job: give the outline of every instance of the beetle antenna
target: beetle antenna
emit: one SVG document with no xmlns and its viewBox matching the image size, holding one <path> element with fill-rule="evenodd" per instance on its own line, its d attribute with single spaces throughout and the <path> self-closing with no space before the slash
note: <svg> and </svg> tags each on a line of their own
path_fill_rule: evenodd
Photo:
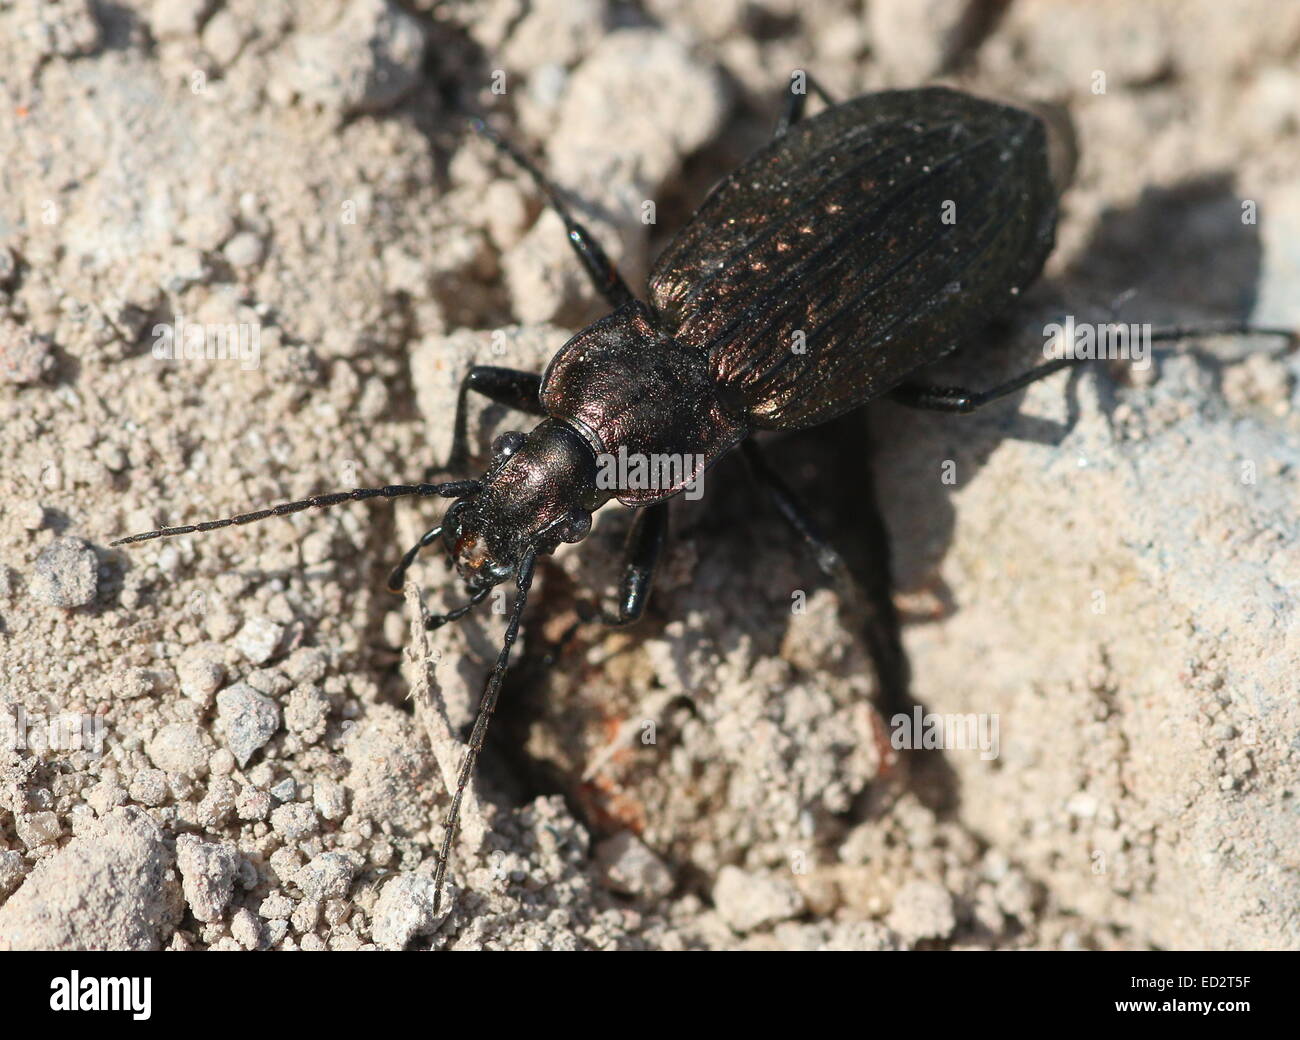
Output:
<svg viewBox="0 0 1300 1040">
<path fill-rule="evenodd" d="M 461 766 L 447 819 L 439 858 L 434 877 L 433 913 L 435 918 L 440 908 L 443 888 L 452 845 L 457 829 L 463 797 L 491 720 L 533 578 L 537 549 L 530 547 L 524 553 L 517 572 L 517 596 L 506 628 L 503 646 L 485 688 L 471 735 Z"/>
<path fill-rule="evenodd" d="M 115 540 L 109 544 L 114 546 L 223 528 L 257 522 L 275 516 L 289 515 L 310 508 L 326 508 L 348 501 L 356 501 L 378 497 L 393 498 L 408 496 L 435 496 L 456 498 L 477 492 L 481 483 L 475 479 L 438 484 L 394 485 L 376 488 L 362 488 L 316 496 L 222 519 L 202 522 L 197 524 L 154 530 Z"/>
</svg>

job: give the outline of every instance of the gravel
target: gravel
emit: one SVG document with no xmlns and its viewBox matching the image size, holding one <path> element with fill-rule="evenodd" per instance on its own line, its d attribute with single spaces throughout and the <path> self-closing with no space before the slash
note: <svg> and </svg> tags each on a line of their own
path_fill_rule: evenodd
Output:
<svg viewBox="0 0 1300 1040">
<path fill-rule="evenodd" d="M 927 711 L 1000 720 L 1000 754 L 897 750 L 856 604 L 827 583 L 731 462 L 714 469 L 703 502 L 673 505 L 671 546 L 645 623 L 625 633 L 580 626 L 552 669 L 540 667 L 589 590 L 611 597 L 627 515 L 605 509 L 591 538 L 542 567 L 494 729 L 467 797 L 444 914 L 433 919 L 431 876 L 464 739 L 504 622 L 491 608 L 430 634 L 421 615 L 463 602 L 437 551 L 421 556 L 405 600 L 383 589 L 384 572 L 440 515 L 431 501 L 357 503 L 186 537 L 109 549 L 110 540 L 164 524 L 193 523 L 342 488 L 421 480 L 447 457 L 459 378 L 475 362 L 538 371 L 577 328 L 604 313 L 534 184 L 465 130 L 449 104 L 458 91 L 541 162 L 637 288 L 655 254 L 713 183 L 769 137 L 789 73 L 804 68 L 839 97 L 930 78 L 1068 115 L 1079 149 L 1055 255 L 1006 331 L 939 365 L 934 383 L 985 387 L 1041 358 L 1041 327 L 1068 314 L 1181 325 L 1237 317 L 1300 326 L 1300 130 L 1294 111 L 1300 13 L 1263 0 L 1010 4 L 988 25 L 989 4 L 834 0 L 810 6 L 549 0 L 446 3 L 66 2 L 1 5 L 0 435 L 7 509 L 0 518 L 0 713 L 41 725 L 64 712 L 105 726 L 100 750 L 0 744 L 0 946 L 208 949 L 514 949 L 1295 948 L 1296 850 L 1296 754 L 1297 364 L 1266 341 L 1218 340 L 1163 356 L 1148 370 L 1101 366 L 1049 380 L 974 417 L 916 415 L 883 402 L 860 421 L 767 442 L 818 520 L 869 575 L 881 566 L 862 492 L 876 481 L 914 696 Z M 157 324 L 257 330 L 257 358 L 159 358 Z M 467 429 L 474 450 L 535 419 L 475 400 Z"/>
<path fill-rule="evenodd" d="M 170 935 L 180 917 L 180 899 L 173 858 L 158 826 L 139 808 L 121 807 L 108 814 L 85 834 L 72 837 L 59 851 L 39 861 L 19 889 L 0 908 L 0 949 L 44 949 L 77 950 L 112 949 L 141 950 L 158 949 Z"/>
</svg>

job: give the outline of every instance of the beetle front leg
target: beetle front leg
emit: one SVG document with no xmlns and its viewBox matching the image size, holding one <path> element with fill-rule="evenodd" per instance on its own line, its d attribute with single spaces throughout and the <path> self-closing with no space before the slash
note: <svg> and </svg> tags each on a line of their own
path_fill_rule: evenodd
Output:
<svg viewBox="0 0 1300 1040">
<path fill-rule="evenodd" d="M 495 402 L 530 415 L 542 416 L 546 413 L 540 402 L 541 375 L 517 370 L 492 366 L 475 365 L 466 374 L 459 388 L 451 451 L 444 470 L 462 472 L 468 463 L 467 420 L 468 393 L 473 391 Z"/>
<path fill-rule="evenodd" d="M 473 391 L 507 407 L 532 415 L 545 415 L 540 399 L 541 375 L 534 373 L 492 366 L 475 365 L 468 371 L 459 388 L 453 430 L 453 442 L 446 466 L 432 468 L 433 472 L 463 472 L 468 466 L 467 421 L 468 393 Z M 395 593 L 401 593 L 406 574 L 421 550 L 434 543 L 441 534 L 441 523 L 425 533 L 418 542 L 406 551 L 388 579 L 388 589 Z"/>
<path fill-rule="evenodd" d="M 616 613 L 588 608 L 584 621 L 598 614 L 603 624 L 613 627 L 624 627 L 639 621 L 643 615 L 652 587 L 655 573 L 667 535 L 668 502 L 660 502 L 640 510 L 635 518 L 626 543 L 622 578 L 620 582 Z"/>
</svg>

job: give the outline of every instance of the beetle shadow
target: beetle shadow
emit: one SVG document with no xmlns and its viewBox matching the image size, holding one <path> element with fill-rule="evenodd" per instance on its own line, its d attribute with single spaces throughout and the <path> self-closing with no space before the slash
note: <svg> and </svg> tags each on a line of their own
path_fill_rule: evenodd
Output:
<svg viewBox="0 0 1300 1040">
<path fill-rule="evenodd" d="M 1147 189 L 1132 207 L 1111 209 L 1102 214 L 1085 248 L 1059 272 L 1026 293 L 1024 307 L 982 332 L 958 352 L 918 374 L 917 382 L 985 390 L 1043 362 L 1043 325 L 1071 313 L 1079 321 L 1149 323 L 1156 327 L 1238 319 L 1249 312 L 1257 292 L 1262 252 L 1255 226 L 1241 220 L 1241 203 L 1227 174 L 1194 179 L 1167 189 Z M 969 415 L 916 411 L 889 401 L 874 402 L 865 410 L 880 506 L 887 535 L 881 550 L 892 577 L 901 626 L 939 622 L 963 608 L 959 598 L 944 582 L 940 570 L 954 539 L 955 509 L 944 471 L 956 475 L 956 488 L 981 478 L 980 471 L 1005 438 L 1060 446 L 1075 426 L 1080 415 L 1079 390 L 1086 371 L 1095 382 L 1098 407 L 1110 421 L 1127 373 L 1104 364 L 1100 369 L 1084 364 L 1045 381 L 1062 392 L 1061 419 L 1022 414 L 1024 389 Z M 934 809 L 952 810 L 960 803 L 959 781 L 938 755 L 910 754 L 925 772 L 924 791 L 916 791 Z M 837 524 L 837 545 L 846 546 L 856 537 L 853 527 Z M 1174 350 L 1153 351 L 1155 372 Z M 1112 302 L 1135 289 L 1135 293 L 1116 312 Z M 818 441 L 811 441 L 797 450 L 815 454 Z M 910 688 L 899 703 L 912 703 Z"/>
<path fill-rule="evenodd" d="M 1065 269 L 1026 293 L 1026 306 L 983 331 L 957 353 L 918 374 L 918 381 L 984 390 L 1043 362 L 1043 325 L 1072 314 L 1080 321 L 1149 322 L 1156 327 L 1238 319 L 1249 312 L 1256 295 L 1262 253 L 1255 227 L 1240 221 L 1240 201 L 1227 174 L 1191 180 L 1169 189 L 1147 189 L 1133 207 L 1105 211 L 1087 244 Z M 938 572 L 952 540 L 955 517 L 949 489 L 972 482 L 1004 438 L 1058 446 L 1067 438 L 1079 418 L 1079 385 L 1085 374 L 1094 379 L 1099 406 L 1109 420 L 1117 404 L 1126 373 L 1101 362 L 1098 367 L 1082 365 L 1044 381 L 1062 390 L 1062 419 L 1038 417 L 1021 411 L 1027 391 L 1021 390 L 969 415 L 923 412 L 884 401 L 869 406 L 887 520 L 897 556 L 896 579 L 900 592 L 932 593 L 951 604 L 953 595 L 939 584 Z M 944 464 L 951 462 L 957 484 L 943 483 Z M 1154 350 L 1157 374 L 1161 360 L 1175 350 Z M 1132 291 L 1133 296 L 1114 312 L 1113 301 Z"/>
</svg>

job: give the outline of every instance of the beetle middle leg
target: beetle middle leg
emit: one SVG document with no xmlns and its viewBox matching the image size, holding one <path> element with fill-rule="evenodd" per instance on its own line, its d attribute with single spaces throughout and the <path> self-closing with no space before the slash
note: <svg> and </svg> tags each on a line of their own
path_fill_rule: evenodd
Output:
<svg viewBox="0 0 1300 1040">
<path fill-rule="evenodd" d="M 622 578 L 620 582 L 616 613 L 583 604 L 578 611 L 584 622 L 598 616 L 603 624 L 613 627 L 624 627 L 635 623 L 642 618 L 650 594 L 654 577 L 666 538 L 668 522 L 668 503 L 664 501 L 645 507 L 636 513 L 625 547 Z"/>
<path fill-rule="evenodd" d="M 611 260 L 588 229 L 575 219 L 556 186 L 552 184 L 539 167 L 511 142 L 499 134 L 480 118 L 471 119 L 472 128 L 510 158 L 526 172 L 542 192 L 565 225 L 569 241 L 597 291 L 606 298 L 615 309 L 635 300 L 634 296 Z"/>
</svg>

